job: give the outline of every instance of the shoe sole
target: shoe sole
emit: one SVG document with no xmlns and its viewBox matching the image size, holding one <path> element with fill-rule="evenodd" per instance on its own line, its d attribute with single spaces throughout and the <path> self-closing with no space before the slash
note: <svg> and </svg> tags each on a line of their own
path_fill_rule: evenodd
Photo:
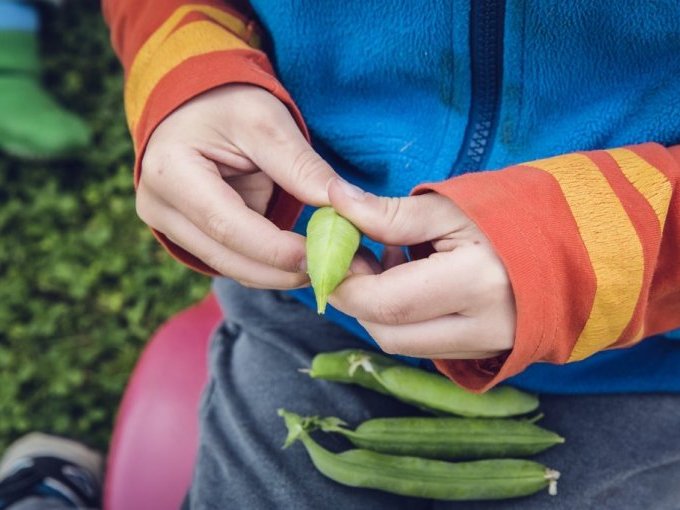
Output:
<svg viewBox="0 0 680 510">
<path fill-rule="evenodd" d="M 103 467 L 103 457 L 100 453 L 90 449 L 81 444 L 71 440 L 41 433 L 33 432 L 19 439 L 10 445 L 0 463 L 0 480 L 4 477 L 20 459 L 45 456 L 63 459 L 75 465 L 81 466 L 91 472 L 98 482 L 102 483 Z"/>
</svg>

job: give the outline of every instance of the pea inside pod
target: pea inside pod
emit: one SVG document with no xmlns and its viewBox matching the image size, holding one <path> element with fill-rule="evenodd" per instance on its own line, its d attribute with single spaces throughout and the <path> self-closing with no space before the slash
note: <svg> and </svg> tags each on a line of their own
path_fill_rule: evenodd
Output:
<svg viewBox="0 0 680 510">
<path fill-rule="evenodd" d="M 482 394 L 474 394 L 460 387 L 442 375 L 406 365 L 390 358 L 364 350 L 345 350 L 320 354 L 314 358 L 309 374 L 311 377 L 345 383 L 357 384 L 382 393 L 388 394 L 402 401 L 432 412 L 452 414 L 468 417 L 500 418 L 525 414 L 532 412 L 538 408 L 539 402 L 537 397 L 508 386 L 497 387 Z"/>
<path fill-rule="evenodd" d="M 315 295 L 318 313 L 323 314 L 326 308 L 328 297 L 342 281 L 346 276 L 353 258 L 359 246 L 361 235 L 358 229 L 348 220 L 340 215 L 331 207 L 322 207 L 315 211 L 308 222 L 307 228 L 306 251 L 308 272 Z"/>
<path fill-rule="evenodd" d="M 408 456 L 389 455 L 362 449 L 354 449 L 339 453 L 330 452 L 314 441 L 308 433 L 315 427 L 313 421 L 281 409 L 279 413 L 284 419 L 289 432 L 284 448 L 298 440 L 302 442 L 315 466 L 322 474 L 339 483 L 349 486 L 371 488 L 407 496 L 441 500 L 493 500 L 527 496 L 548 487 L 551 494 L 556 493 L 556 481 L 559 477 L 559 473 L 533 461 L 512 459 L 485 460 L 455 463 Z"/>
<path fill-rule="evenodd" d="M 442 459 L 517 457 L 533 455 L 564 441 L 559 435 L 525 420 L 439 417 L 413 417 L 379 418 L 364 421 L 354 430 L 349 429 L 343 421 L 337 418 L 316 418 L 319 428 L 325 432 L 334 432 L 344 435 L 357 447 L 398 455 L 411 455 L 429 458 Z"/>
</svg>

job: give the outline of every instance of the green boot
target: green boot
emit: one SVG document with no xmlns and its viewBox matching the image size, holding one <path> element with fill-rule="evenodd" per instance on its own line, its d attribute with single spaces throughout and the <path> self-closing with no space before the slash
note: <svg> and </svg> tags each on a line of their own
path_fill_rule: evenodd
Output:
<svg viewBox="0 0 680 510">
<path fill-rule="evenodd" d="M 17 157 L 32 159 L 52 159 L 66 156 L 84 147 L 89 143 L 91 136 L 88 126 L 79 118 L 60 107 L 41 85 L 39 76 L 40 64 L 38 59 L 36 34 L 28 31 L 0 31 L 0 150 Z"/>
</svg>

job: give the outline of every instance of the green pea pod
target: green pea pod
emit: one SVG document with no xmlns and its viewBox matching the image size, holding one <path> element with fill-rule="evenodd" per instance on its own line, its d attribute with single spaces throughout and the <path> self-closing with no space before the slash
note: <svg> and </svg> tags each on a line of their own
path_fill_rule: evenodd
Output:
<svg viewBox="0 0 680 510">
<path fill-rule="evenodd" d="M 317 355 L 308 374 L 312 377 L 346 383 L 354 383 L 382 393 L 388 394 L 402 401 L 431 412 L 452 414 L 468 417 L 500 418 L 530 413 L 538 408 L 538 397 L 507 386 L 498 387 L 481 394 L 475 394 L 463 389 L 442 375 L 406 365 L 386 357 L 365 350 L 345 350 Z M 315 361 L 321 355 L 323 362 Z"/>
<path fill-rule="evenodd" d="M 309 370 L 302 370 L 308 373 L 311 377 L 326 380 L 343 383 L 353 383 L 384 394 L 389 394 L 385 388 L 379 383 L 373 375 L 363 370 L 352 370 L 353 366 L 352 362 L 355 358 L 364 356 L 367 351 L 348 349 L 326 353 L 319 353 L 313 358 L 311 366 Z M 402 364 L 392 358 L 373 353 L 371 355 L 371 361 L 374 365 L 387 366 L 399 366 Z"/>
<path fill-rule="evenodd" d="M 314 212 L 308 223 L 307 230 L 306 251 L 308 271 L 316 299 L 318 314 L 324 314 L 328 297 L 342 281 L 348 272 L 351 262 L 359 246 L 361 235 L 358 229 L 346 219 L 338 214 L 332 207 L 323 207 Z"/>
<path fill-rule="evenodd" d="M 380 418 L 364 421 L 354 431 L 345 427 L 343 422 L 336 418 L 315 419 L 319 428 L 324 431 L 340 433 L 349 439 L 355 446 L 384 453 L 399 455 L 411 455 L 429 458 L 442 459 L 521 457 L 536 454 L 564 441 L 559 435 L 525 420 L 437 417 L 399 417 L 397 418 Z"/>
<path fill-rule="evenodd" d="M 302 442 L 316 468 L 323 474 L 334 481 L 348 486 L 370 488 L 407 496 L 431 499 L 459 501 L 504 499 L 530 495 L 548 487 L 550 494 L 556 494 L 556 481 L 559 477 L 559 473 L 533 461 L 513 459 L 484 460 L 456 463 L 406 456 L 389 455 L 362 449 L 355 449 L 336 454 L 325 449 L 316 443 L 308 433 L 313 427 L 310 422 L 299 416 L 280 409 L 279 413 L 284 419 L 289 432 L 285 447 L 298 440 Z"/>
</svg>

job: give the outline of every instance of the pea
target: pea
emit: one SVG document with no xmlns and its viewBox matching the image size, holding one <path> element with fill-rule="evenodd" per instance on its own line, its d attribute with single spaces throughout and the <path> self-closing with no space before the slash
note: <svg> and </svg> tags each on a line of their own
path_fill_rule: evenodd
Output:
<svg viewBox="0 0 680 510">
<path fill-rule="evenodd" d="M 316 423 L 322 431 L 340 433 L 349 439 L 355 446 L 380 452 L 401 455 L 414 455 L 422 457 L 439 459 L 468 458 L 487 458 L 524 456 L 533 455 L 564 441 L 559 435 L 525 420 L 439 417 L 401 417 L 397 418 L 380 418 L 364 421 L 353 431 L 345 427 L 343 421 L 336 418 L 316 419 Z"/>
<path fill-rule="evenodd" d="M 320 354 L 314 358 L 309 374 L 312 377 L 346 383 L 354 383 L 382 393 L 388 394 L 402 401 L 432 412 L 452 414 L 469 417 L 501 418 L 529 413 L 537 409 L 539 403 L 537 397 L 508 386 L 499 387 L 482 394 L 474 394 L 463 389 L 444 376 L 418 368 L 407 366 L 395 360 L 365 350 L 345 350 Z"/>
<path fill-rule="evenodd" d="M 556 494 L 556 481 L 559 477 L 559 473 L 533 461 L 513 459 L 484 460 L 455 463 L 408 456 L 389 455 L 362 449 L 353 449 L 337 454 L 326 450 L 313 440 L 308 432 L 312 426 L 311 422 L 293 413 L 279 409 L 279 413 L 284 419 L 289 432 L 284 448 L 298 440 L 302 442 L 316 468 L 323 474 L 334 481 L 348 486 L 370 488 L 407 496 L 441 500 L 491 500 L 527 496 L 548 487 L 550 494 Z"/>
<path fill-rule="evenodd" d="M 324 314 L 328 297 L 342 281 L 348 272 L 353 257 L 359 246 L 361 235 L 358 229 L 346 219 L 338 214 L 332 207 L 322 207 L 313 213 L 307 227 L 306 251 L 308 271 L 316 299 L 318 314 Z"/>
</svg>

